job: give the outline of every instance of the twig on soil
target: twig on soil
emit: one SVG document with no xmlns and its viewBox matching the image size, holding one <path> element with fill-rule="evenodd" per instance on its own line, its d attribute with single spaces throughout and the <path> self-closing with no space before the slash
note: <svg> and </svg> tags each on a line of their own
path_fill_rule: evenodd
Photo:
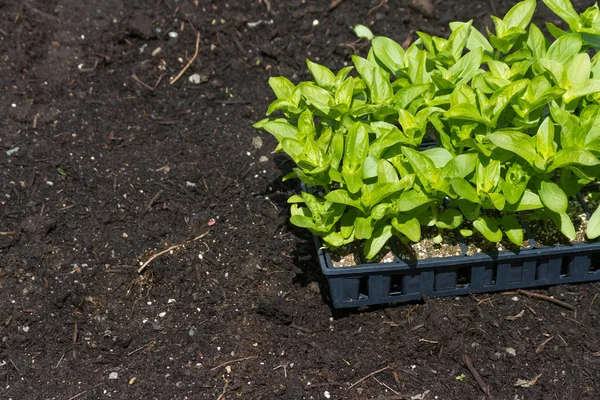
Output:
<svg viewBox="0 0 600 400">
<path fill-rule="evenodd" d="M 329 11 L 331 11 L 338 7 L 343 1 L 344 0 L 332 0 L 329 6 Z"/>
<path fill-rule="evenodd" d="M 398 389 L 399 390 L 401 390 L 401 384 L 398 372 L 394 369 L 392 369 L 392 374 L 395 382 Z"/>
<path fill-rule="evenodd" d="M 463 360 L 470 373 L 472 374 L 483 393 L 489 398 L 491 398 L 489 387 L 475 368 L 470 357 L 464 354 L 463 359 Z"/>
<path fill-rule="evenodd" d="M 421 338 L 420 337 L 419 342 L 422 342 L 434 344 L 439 344 L 439 341 L 424 339 L 425 338 Z"/>
<path fill-rule="evenodd" d="M 550 342 L 550 341 L 554 339 L 554 336 L 550 336 L 550 337 L 540 344 L 537 348 L 535 352 L 537 354 L 539 354 L 544 348 L 546 344 Z"/>
<path fill-rule="evenodd" d="M 7 231 L 5 232 L 0 232 L 0 236 L 9 235 L 15 235 L 18 233 L 15 231 Z"/>
<path fill-rule="evenodd" d="M 81 392 L 70 398 L 67 400 L 73 400 L 81 396 L 86 393 L 91 389 L 89 389 L 82 392 Z M 102 385 L 104 383 L 100 383 L 92 387 L 92 389 L 98 386 Z"/>
<path fill-rule="evenodd" d="M 92 72 L 97 68 L 99 61 L 99 60 L 96 56 L 94 66 L 90 68 L 80 68 L 79 71 L 82 72 Z"/>
<path fill-rule="evenodd" d="M 223 390 L 217 399 L 217 400 L 221 400 L 223 399 L 226 392 L 227 388 L 229 384 L 229 380 L 227 379 L 225 379 L 225 384 Z"/>
<path fill-rule="evenodd" d="M 131 73 L 133 74 L 129 77 L 146 88 L 153 92 L 158 86 L 160 83 L 164 74 L 161 74 L 158 79 L 157 82 L 154 87 L 151 86 L 147 84 L 140 79 L 139 79 L 135 73 Z"/>
<path fill-rule="evenodd" d="M 74 328 L 73 336 L 72 341 L 73 339 L 73 344 L 76 344 L 78 336 L 78 325 L 77 321 L 75 321 Z"/>
<path fill-rule="evenodd" d="M 218 366 L 211 368 L 210 372 L 226 366 L 234 363 L 243 361 L 251 359 L 256 359 L 257 357 L 255 354 L 254 356 L 250 356 L 232 360 L 230 361 L 228 361 L 218 365 Z"/>
<path fill-rule="evenodd" d="M 160 196 L 163 192 L 163 191 L 161 188 L 156 194 L 149 202 L 146 207 L 143 213 L 142 212 L 142 216 L 146 214 L 151 208 L 155 202 Z"/>
<path fill-rule="evenodd" d="M 575 307 L 567 303 L 562 301 L 545 295 L 534 293 L 521 289 L 520 289 L 516 292 L 519 294 L 525 295 L 529 297 L 535 298 L 551 302 L 560 306 L 568 309 L 572 311 L 576 311 Z"/>
<path fill-rule="evenodd" d="M 559 337 L 568 348 L 568 343 L 566 341 L 561 335 L 557 333 L 557 334 Z"/>
<path fill-rule="evenodd" d="M 407 313 L 407 320 L 408 324 L 411 324 L 411 316 L 412 312 L 419 308 L 419 306 L 418 304 L 409 308 L 409 309 Z"/>
<path fill-rule="evenodd" d="M 360 383 L 367 379 L 391 368 L 389 365 L 385 367 L 375 371 L 363 377 L 351 385 L 348 389 L 351 389 Z"/>
<path fill-rule="evenodd" d="M 386 3 L 387 3 L 387 0 L 381 0 L 381 2 L 377 5 L 372 8 L 368 11 L 367 16 L 369 16 L 375 11 L 380 8 Z"/>
<path fill-rule="evenodd" d="M 297 325 L 293 323 L 292 322 L 289 326 L 292 328 L 305 333 L 308 334 L 313 334 L 314 332 L 307 328 Z"/>
<path fill-rule="evenodd" d="M 22 4 L 24 4 L 32 11 L 36 14 L 55 21 L 59 23 L 59 24 L 63 24 L 62 23 L 61 19 L 53 15 L 49 14 L 34 7 L 28 2 L 30 1 L 26 1 Z"/>
<path fill-rule="evenodd" d="M 588 327 L 584 324 L 574 319 L 569 318 L 565 316 L 564 317 L 564 318 L 579 325 L 584 327 L 586 328 Z"/>
<path fill-rule="evenodd" d="M 74 348 L 74 346 L 73 346 L 71 347 L 64 352 L 54 368 L 58 368 L 58 367 L 64 358 L 65 354 Z"/>
<path fill-rule="evenodd" d="M 12 360 L 12 359 L 9 358 L 9 360 L 13 366 L 19 374 L 19 375 L 23 375 L 22 374 L 16 365 Z"/>
<path fill-rule="evenodd" d="M 597 292 L 590 304 L 588 308 L 588 312 L 589 310 L 593 305 L 597 297 L 598 297 L 598 293 Z"/>
<path fill-rule="evenodd" d="M 273 368 L 273 372 L 274 371 L 278 369 L 283 368 L 284 372 L 284 377 L 287 378 L 287 369 L 288 363 L 284 363 L 284 364 L 279 365 Z"/>
<path fill-rule="evenodd" d="M 192 64 L 195 60 L 198 55 L 200 42 L 200 37 L 201 37 L 199 32 L 197 32 L 196 39 L 195 52 L 193 56 L 190 60 L 183 68 L 177 76 L 172 80 L 171 79 L 170 85 L 173 85 L 187 70 Z"/>
<path fill-rule="evenodd" d="M 134 350 L 127 354 L 127 356 L 133 355 L 135 353 L 156 343 L 156 340 L 153 340 L 148 343 Z"/>
<path fill-rule="evenodd" d="M 415 326 L 408 330 L 411 331 L 415 331 L 420 329 L 424 327 L 425 325 L 426 324 L 423 323 L 419 324 Z"/>
<path fill-rule="evenodd" d="M 152 261 L 160 256 L 165 254 L 182 246 L 188 243 L 196 241 L 201 239 L 210 233 L 207 231 L 199 236 L 192 239 L 176 245 L 170 247 L 160 252 L 155 254 L 152 256 L 138 268 L 137 272 L 138 274 L 142 272 Z"/>
<path fill-rule="evenodd" d="M 412 398 L 413 397 L 409 395 L 397 394 L 395 395 L 378 397 L 371 399 L 374 400 L 407 400 Z"/>
<path fill-rule="evenodd" d="M 379 381 L 376 377 L 373 377 L 373 378 L 377 383 L 386 388 L 392 392 L 397 395 L 400 395 L 400 393 L 393 389 L 389 386 L 383 382 Z"/>
</svg>

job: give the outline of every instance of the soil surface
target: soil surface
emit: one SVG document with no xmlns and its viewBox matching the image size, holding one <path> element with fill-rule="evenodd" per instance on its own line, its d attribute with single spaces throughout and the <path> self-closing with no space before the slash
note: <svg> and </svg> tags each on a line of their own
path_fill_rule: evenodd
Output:
<svg viewBox="0 0 600 400">
<path fill-rule="evenodd" d="M 462 360 L 467 354 L 495 399 L 600 399 L 600 284 L 555 287 L 539 291 L 574 305 L 576 312 L 513 293 L 432 300 L 426 302 L 340 312 L 330 309 L 326 282 L 318 269 L 312 237 L 288 224 L 287 197 L 297 189 L 295 182 L 280 183 L 292 166 L 287 158 L 273 153 L 275 139 L 252 130 L 251 123 L 261 118 L 273 97 L 267 84 L 269 76 L 284 75 L 296 82 L 308 78 L 305 57 L 337 69 L 347 64 L 354 52 L 366 55 L 365 42 L 357 41 L 348 27 L 359 22 L 402 43 L 415 38 L 416 29 L 445 36 L 448 21 L 474 19 L 477 27 L 491 26 L 490 14 L 503 14 L 514 2 L 434 0 L 424 6 L 418 1 L 341 1 L 331 10 L 329 1 L 205 0 L 0 0 L 0 88 L 2 92 L 0 146 L 0 399 L 481 399 L 485 396 Z M 198 56 L 176 84 L 168 84 L 194 56 L 197 33 L 200 37 Z M 558 23 L 540 2 L 538 17 Z M 140 275 L 137 268 L 151 259 Z M 592 4 L 576 4 L 579 11 Z"/>
</svg>

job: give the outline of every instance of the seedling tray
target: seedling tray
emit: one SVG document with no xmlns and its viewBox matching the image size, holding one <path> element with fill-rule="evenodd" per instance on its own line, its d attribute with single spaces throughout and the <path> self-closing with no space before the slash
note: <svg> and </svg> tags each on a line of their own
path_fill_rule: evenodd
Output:
<svg viewBox="0 0 600 400">
<path fill-rule="evenodd" d="M 600 280 L 600 243 L 579 243 L 575 244 L 537 247 L 533 235 L 525 224 L 525 229 L 531 247 L 521 249 L 517 252 L 506 250 L 468 255 L 464 243 L 460 244 L 463 255 L 419 260 L 412 263 L 405 262 L 400 259 L 393 243 L 394 261 L 390 263 L 366 264 L 348 267 L 334 267 L 329 251 L 323 247 L 319 238 L 315 237 L 320 266 L 328 281 L 333 308 L 344 308 L 418 300 L 424 295 L 430 298 L 510 290 L 568 283 L 588 282 Z M 580 194 L 579 199 L 589 219 L 589 211 Z"/>
</svg>

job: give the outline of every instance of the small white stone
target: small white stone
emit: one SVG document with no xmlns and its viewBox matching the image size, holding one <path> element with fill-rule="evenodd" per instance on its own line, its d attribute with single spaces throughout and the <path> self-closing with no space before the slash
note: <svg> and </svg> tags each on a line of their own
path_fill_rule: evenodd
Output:
<svg viewBox="0 0 600 400">
<path fill-rule="evenodd" d="M 319 25 L 319 21 L 316 19 L 315 19 L 312 24 L 314 26 L 315 26 Z"/>
<path fill-rule="evenodd" d="M 331 395 L 329 391 L 325 391 L 324 393 L 324 397 L 328 399 L 331 398 Z"/>
<path fill-rule="evenodd" d="M 511 300 L 517 302 L 515 301 L 519 301 L 519 298 L 517 296 L 513 296 L 511 299 Z"/>
<path fill-rule="evenodd" d="M 177 32 L 173 31 L 172 32 L 168 32 L 170 33 L 168 34 L 171 39 L 175 39 L 178 38 L 179 34 Z"/>
<path fill-rule="evenodd" d="M 29 328 L 30 330 L 29 326 L 23 326 L 22 330 L 26 333 L 29 332 Z"/>
<path fill-rule="evenodd" d="M 164 316 L 165 318 L 166 312 L 161 312 L 159 315 L 159 317 L 163 318 Z"/>
<path fill-rule="evenodd" d="M 513 348 L 509 347 L 504 350 L 509 354 L 513 356 L 516 356 L 516 350 Z"/>
<path fill-rule="evenodd" d="M 196 84 L 200 84 L 201 82 L 201 75 L 197 73 L 193 73 L 195 74 L 190 75 L 188 79 L 190 83 Z"/>
<path fill-rule="evenodd" d="M 171 298 L 171 299 L 168 300 L 168 304 L 175 303 L 176 301 L 176 300 Z"/>
<path fill-rule="evenodd" d="M 118 379 L 118 373 L 116 372 L 111 372 L 109 375 L 109 379 L 112 380 L 114 380 Z"/>
</svg>

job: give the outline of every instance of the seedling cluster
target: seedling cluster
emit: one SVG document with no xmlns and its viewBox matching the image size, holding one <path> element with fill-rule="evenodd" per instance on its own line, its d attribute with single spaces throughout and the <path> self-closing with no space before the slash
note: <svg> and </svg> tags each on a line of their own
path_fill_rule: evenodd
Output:
<svg viewBox="0 0 600 400">
<path fill-rule="evenodd" d="M 543 0 L 546 5 L 569 25 L 568 32 L 546 23 L 551 39 L 546 38 L 538 26 L 530 22 L 536 7 L 536 0 L 524 0 L 513 7 L 503 19 L 492 17 L 496 29 L 484 35 L 468 22 L 450 22 L 451 35 L 446 39 L 418 32 L 419 38 L 406 50 L 390 38 L 375 36 L 367 58 L 352 56 L 353 65 L 334 73 L 326 67 L 307 60 L 313 80 L 296 85 L 282 76 L 268 80 L 277 98 L 266 112 L 282 114 L 257 122 L 254 127 L 266 130 L 280 142 L 276 150 L 286 152 L 297 165 L 287 178 L 296 177 L 313 189 L 291 197 L 291 223 L 310 230 L 333 248 L 364 239 L 366 257 L 373 258 L 393 235 L 405 242 L 421 240 L 422 227 L 438 227 L 437 241 L 443 241 L 444 230 L 459 230 L 465 237 L 477 232 L 493 243 L 501 241 L 504 235 L 518 247 L 523 243 L 522 219 L 550 220 L 572 241 L 576 232 L 568 212 L 569 198 L 600 177 L 600 60 L 594 49 L 600 46 L 600 12 L 596 4 L 580 15 L 568 0 Z M 589 221 L 586 234 L 591 239 L 600 236 L 600 212 L 596 211 Z M 436 146 L 426 146 L 430 139 Z"/>
</svg>

